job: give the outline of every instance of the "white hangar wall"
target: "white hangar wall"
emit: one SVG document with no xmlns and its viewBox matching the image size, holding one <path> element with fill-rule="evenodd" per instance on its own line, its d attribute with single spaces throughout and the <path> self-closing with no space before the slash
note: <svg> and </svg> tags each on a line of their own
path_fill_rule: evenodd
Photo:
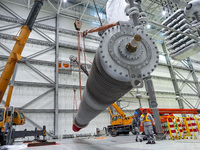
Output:
<svg viewBox="0 0 200 150">
<path fill-rule="evenodd" d="M 47 132 L 53 133 L 54 127 L 54 88 L 53 83 L 55 80 L 55 46 L 51 50 L 52 45 L 36 44 L 28 42 L 26 45 L 22 54 L 23 58 L 30 58 L 35 61 L 28 61 L 28 64 L 23 62 L 19 63 L 15 81 L 16 81 L 12 97 L 11 104 L 15 107 L 23 109 L 26 116 L 28 118 L 25 125 L 16 127 L 18 130 L 26 128 L 29 129 L 34 129 L 35 125 L 31 121 L 35 122 L 39 126 L 47 125 Z M 76 90 L 76 97 L 79 106 L 80 101 L 79 96 L 79 91 L 77 88 L 79 84 L 79 79 L 78 72 L 73 71 L 72 74 L 59 73 L 58 78 L 58 83 L 66 86 L 59 87 L 58 94 L 58 107 L 59 111 L 58 118 L 58 135 L 60 136 L 64 134 L 75 134 L 72 130 L 73 114 L 74 87 Z M 160 60 L 159 65 L 156 70 L 152 74 L 152 78 L 159 108 L 180 108 L 176 99 L 175 101 L 176 96 L 169 69 L 169 65 L 167 64 L 162 45 L 158 43 L 157 46 L 160 53 Z M 195 106 L 198 100 L 198 96 L 185 82 L 181 77 L 177 76 L 178 72 L 184 77 L 186 78 L 190 72 L 181 62 L 177 61 L 171 60 L 173 66 L 176 70 L 176 77 L 178 81 L 178 86 L 186 85 L 181 90 L 182 95 L 193 105 Z M 97 127 L 102 128 L 106 126 L 110 123 L 110 116 L 108 111 L 103 111 L 98 117 L 91 121 L 88 127 L 80 131 L 79 133 L 95 133 Z M 121 99 L 120 103 L 122 107 L 125 106 L 124 110 L 129 110 L 128 115 L 133 114 L 133 111 L 139 107 L 138 99 L 135 98 L 136 89 L 132 89 L 133 96 L 129 93 L 125 94 Z M 55 41 L 55 33 L 56 32 L 37 28 L 32 31 L 29 38 L 49 42 L 49 41 L 37 33 L 37 29 L 46 34 L 52 43 Z M 5 5 L 11 9 L 25 20 L 30 11 L 26 7 L 2 1 L 4 5 Z M 60 46 L 58 59 L 61 60 L 68 61 L 70 55 L 78 56 L 78 51 L 77 50 Z M 77 36 L 73 36 L 68 34 L 59 33 L 59 43 L 77 45 Z M 59 24 L 61 28 L 75 31 L 73 23 L 74 23 L 74 19 L 70 19 L 62 16 L 60 16 Z M 2 69 L 6 62 L 6 58 L 10 55 L 5 49 L 0 46 L 0 74 L 2 73 Z M 44 5 L 38 17 L 39 18 L 55 14 L 45 0 Z M 143 108 L 149 107 L 148 97 L 144 86 L 143 88 L 138 90 L 142 95 L 141 103 Z M 86 47 L 95 50 L 97 49 L 99 41 L 86 38 L 85 43 Z M 190 58 L 196 61 L 192 61 L 197 77 L 200 77 L 200 69 L 198 60 L 200 55 L 197 55 Z M 0 42 L 12 51 L 15 41 L 10 39 L 5 39 L 0 36 Z M 18 27 L 7 30 L 0 30 L 0 35 L 4 34 L 14 36 L 19 30 L 21 25 Z M 55 27 L 55 19 L 38 22 L 41 24 L 48 25 Z M 83 22 L 83 26 L 82 30 L 91 29 L 94 25 Z M 11 15 L 0 7 L 0 14 L 5 16 L 14 17 Z M 0 20 L 0 27 L 6 26 L 14 23 Z M 85 86 L 87 76 L 83 73 L 81 73 L 82 82 L 82 86 Z M 89 60 L 93 62 L 94 53 L 90 52 L 86 52 Z M 51 49 L 48 51 L 40 55 L 32 55 L 45 49 Z M 192 86 L 195 87 L 192 76 L 187 79 Z M 37 70 L 43 74 L 43 77 L 33 70 Z M 3 99 L 5 100 L 7 95 L 7 90 Z M 81 62 L 84 63 L 84 61 L 81 54 Z M 88 60 L 86 64 L 91 65 Z M 185 108 L 189 108 L 188 106 L 184 104 Z M 97 36 L 97 33 L 91 35 Z"/>
</svg>

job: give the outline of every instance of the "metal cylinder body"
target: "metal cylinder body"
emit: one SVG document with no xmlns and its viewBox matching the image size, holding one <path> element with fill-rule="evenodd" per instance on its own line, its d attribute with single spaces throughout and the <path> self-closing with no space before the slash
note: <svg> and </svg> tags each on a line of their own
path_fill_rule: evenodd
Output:
<svg viewBox="0 0 200 150">
<path fill-rule="evenodd" d="M 96 53 L 95 57 L 90 74 L 85 87 L 81 103 L 77 114 L 74 121 L 73 130 L 78 131 L 82 128 L 86 126 L 90 121 L 104 110 L 109 106 L 120 98 L 130 90 L 134 87 L 143 87 L 143 77 L 147 76 L 154 70 L 158 63 L 158 52 L 154 42 L 152 42 L 150 38 L 141 29 L 135 28 L 132 22 L 119 22 L 119 25 L 111 28 L 106 31 L 102 36 L 102 40 L 100 41 L 100 45 Z M 136 52 L 130 52 L 126 49 L 126 45 L 132 40 L 134 35 L 141 35 L 142 41 L 138 45 Z"/>
<path fill-rule="evenodd" d="M 130 82 L 123 82 L 116 80 L 112 78 L 107 74 L 106 74 L 101 65 L 98 66 L 99 63 L 100 65 L 100 61 L 98 57 L 98 52 L 95 57 L 91 71 L 92 72 L 89 77 L 87 81 L 86 87 L 84 90 L 83 96 L 76 119 L 76 123 L 79 125 L 86 125 L 89 121 L 95 117 L 110 105 L 120 98 L 132 88 Z"/>
</svg>

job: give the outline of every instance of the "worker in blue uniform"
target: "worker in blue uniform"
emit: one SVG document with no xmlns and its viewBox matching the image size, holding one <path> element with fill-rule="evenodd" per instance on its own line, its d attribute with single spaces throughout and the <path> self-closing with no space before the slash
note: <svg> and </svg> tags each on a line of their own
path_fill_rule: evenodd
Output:
<svg viewBox="0 0 200 150">
<path fill-rule="evenodd" d="M 138 113 L 136 112 L 134 112 L 134 116 L 132 122 L 132 130 L 133 128 L 136 134 L 136 139 L 135 139 L 137 143 L 138 141 L 142 142 L 142 140 L 139 136 L 139 132 L 140 120 L 138 117 Z"/>
</svg>

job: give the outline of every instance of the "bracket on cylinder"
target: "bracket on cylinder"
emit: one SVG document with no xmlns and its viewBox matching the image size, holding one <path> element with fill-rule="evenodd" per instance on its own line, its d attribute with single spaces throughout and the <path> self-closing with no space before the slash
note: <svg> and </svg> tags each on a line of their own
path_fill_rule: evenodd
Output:
<svg viewBox="0 0 200 150">
<path fill-rule="evenodd" d="M 143 80 L 141 70 L 137 69 L 129 68 L 131 69 L 128 69 L 130 79 L 132 87 L 135 88 L 142 88 L 143 86 Z"/>
</svg>

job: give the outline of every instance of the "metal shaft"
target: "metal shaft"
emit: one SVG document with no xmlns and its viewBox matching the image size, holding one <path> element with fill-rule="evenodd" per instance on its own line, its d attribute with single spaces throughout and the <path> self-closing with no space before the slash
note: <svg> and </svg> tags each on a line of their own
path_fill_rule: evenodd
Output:
<svg viewBox="0 0 200 150">
<path fill-rule="evenodd" d="M 141 36 L 139 35 L 135 35 L 133 39 L 131 39 L 133 40 L 129 42 L 126 46 L 127 50 L 130 52 L 135 52 L 136 51 L 139 44 L 142 40 Z"/>
<path fill-rule="evenodd" d="M 159 139 L 163 138 L 163 134 L 161 124 L 159 112 L 157 107 L 158 105 L 157 103 L 155 94 L 153 84 L 151 77 L 152 76 L 147 76 L 149 77 L 144 78 L 146 91 L 148 92 L 149 98 L 149 104 L 151 109 L 152 107 L 154 117 L 155 119 L 155 124 L 157 131 L 157 138 Z"/>
</svg>

